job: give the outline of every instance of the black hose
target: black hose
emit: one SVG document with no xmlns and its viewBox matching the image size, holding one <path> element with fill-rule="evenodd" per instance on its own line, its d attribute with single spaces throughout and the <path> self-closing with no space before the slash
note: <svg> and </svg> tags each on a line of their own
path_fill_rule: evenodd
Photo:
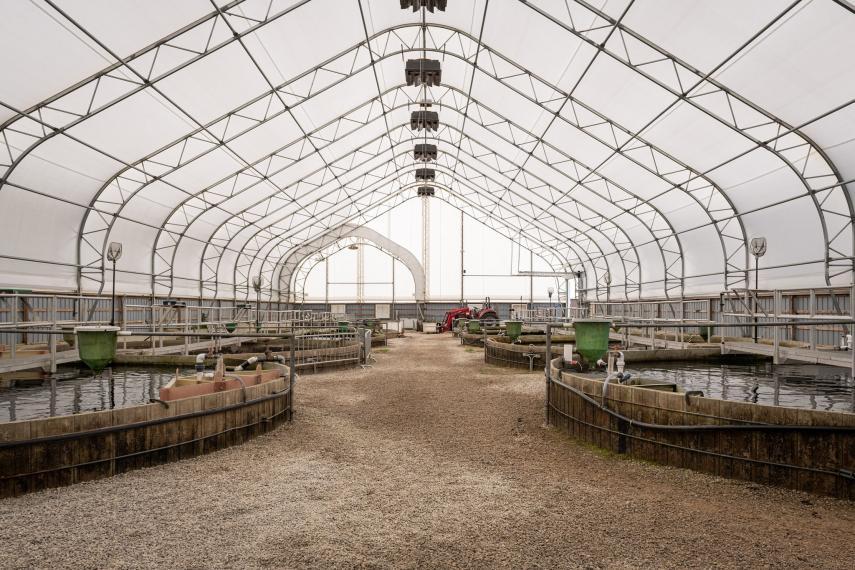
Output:
<svg viewBox="0 0 855 570">
<path fill-rule="evenodd" d="M 115 432 L 125 431 L 182 420 L 195 418 L 240 408 L 245 406 L 279 398 L 290 391 L 290 387 L 286 389 L 268 394 L 248 401 L 210 409 L 206 410 L 196 411 L 181 415 L 171 416 L 116 426 L 111 426 L 84 431 L 68 433 L 16 441 L 0 442 L 0 450 L 26 445 L 58 442 L 96 435 L 103 435 Z"/>
<path fill-rule="evenodd" d="M 631 427 L 638 427 L 651 430 L 670 431 L 684 431 L 688 432 L 701 431 L 726 431 L 730 430 L 743 431 L 785 431 L 789 430 L 830 432 L 837 433 L 855 433 L 855 426 L 824 426 L 802 425 L 754 424 L 654 424 L 638 421 L 623 415 L 611 409 L 601 406 L 599 402 L 582 392 L 564 383 L 554 377 L 551 382 L 570 391 L 587 402 L 595 405 L 603 411 L 620 421 L 626 422 Z"/>
</svg>

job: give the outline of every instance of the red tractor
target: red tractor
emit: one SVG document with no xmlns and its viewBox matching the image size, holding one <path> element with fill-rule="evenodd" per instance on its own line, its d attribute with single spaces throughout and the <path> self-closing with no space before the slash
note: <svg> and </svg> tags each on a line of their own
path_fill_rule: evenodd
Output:
<svg viewBox="0 0 855 570">
<path fill-rule="evenodd" d="M 455 319 L 477 319 L 483 324 L 494 324 L 499 321 L 498 314 L 491 304 L 489 296 L 480 310 L 476 308 L 471 308 L 467 306 L 455 308 L 446 312 L 442 324 L 441 332 L 451 331 L 453 327 Z"/>
</svg>

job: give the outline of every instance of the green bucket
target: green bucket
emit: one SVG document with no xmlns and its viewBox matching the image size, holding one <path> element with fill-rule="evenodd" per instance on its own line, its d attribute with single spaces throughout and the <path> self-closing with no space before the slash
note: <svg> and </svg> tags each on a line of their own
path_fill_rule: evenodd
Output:
<svg viewBox="0 0 855 570">
<path fill-rule="evenodd" d="M 232 333 L 236 330 L 237 326 L 237 322 L 229 322 L 225 323 L 225 328 L 228 333 Z"/>
<path fill-rule="evenodd" d="M 590 364 L 595 362 L 608 352 L 609 331 L 611 326 L 611 321 L 600 319 L 585 319 L 583 320 L 575 320 L 573 323 L 575 329 L 576 341 L 576 351 Z"/>
<path fill-rule="evenodd" d="M 338 332 L 342 332 L 343 333 L 348 332 L 350 324 L 349 321 L 337 321 L 338 328 Z"/>
<path fill-rule="evenodd" d="M 523 321 L 506 321 L 506 335 L 514 342 L 522 333 L 522 329 Z"/>
<path fill-rule="evenodd" d="M 83 326 L 75 328 L 78 350 L 80 358 L 88 367 L 97 372 L 102 370 L 111 363 L 116 354 L 117 342 L 117 334 L 121 327 L 114 326 Z"/>
<path fill-rule="evenodd" d="M 467 322 L 467 329 L 469 333 L 481 333 L 481 325 L 480 321 L 476 320 L 471 320 Z"/>
</svg>

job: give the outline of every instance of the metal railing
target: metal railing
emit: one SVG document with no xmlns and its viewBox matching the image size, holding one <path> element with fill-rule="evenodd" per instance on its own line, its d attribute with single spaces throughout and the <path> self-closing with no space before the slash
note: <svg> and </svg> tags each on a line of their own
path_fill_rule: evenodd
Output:
<svg viewBox="0 0 855 570">
<path fill-rule="evenodd" d="M 852 288 L 821 288 L 760 291 L 741 289 L 724 292 L 715 297 L 646 301 L 589 303 L 591 317 L 606 318 L 618 322 L 633 320 L 650 324 L 659 324 L 658 332 L 693 334 L 702 333 L 710 323 L 741 324 L 741 327 L 728 327 L 728 337 L 733 340 L 739 339 L 743 341 L 750 339 L 759 344 L 784 344 L 788 347 L 814 351 L 825 351 L 848 346 L 848 335 L 853 333 L 848 325 L 831 322 L 852 316 L 855 305 Z M 772 324 L 781 321 L 793 322 L 791 327 L 777 327 Z"/>
<path fill-rule="evenodd" d="M 316 372 L 330 366 L 338 366 L 350 364 L 357 365 L 366 363 L 370 353 L 370 330 L 361 328 L 357 329 L 340 330 L 336 328 L 319 329 L 314 327 L 302 327 L 293 329 L 294 336 L 290 339 L 289 349 L 293 350 L 296 371 L 302 372 L 309 371 Z M 366 347 L 366 331 L 369 335 Z"/>
<path fill-rule="evenodd" d="M 218 350 L 223 342 L 238 342 L 250 333 L 283 334 L 301 330 L 323 327 L 335 327 L 338 321 L 346 320 L 346 316 L 326 311 L 292 310 L 258 307 L 254 303 L 202 304 L 197 300 L 169 299 L 143 300 L 136 298 L 128 303 L 128 297 L 117 297 L 115 315 L 111 315 L 111 296 L 40 294 L 17 291 L 9 293 L 0 293 L 0 369 L 13 370 L 36 366 L 49 365 L 51 373 L 56 371 L 58 361 L 74 360 L 74 327 L 85 325 L 104 325 L 113 321 L 124 330 L 132 334 L 120 336 L 120 348 L 147 348 L 153 354 L 164 349 L 187 354 L 206 338 L 211 340 L 211 349 Z M 222 340 L 232 335 L 230 340 Z"/>
</svg>

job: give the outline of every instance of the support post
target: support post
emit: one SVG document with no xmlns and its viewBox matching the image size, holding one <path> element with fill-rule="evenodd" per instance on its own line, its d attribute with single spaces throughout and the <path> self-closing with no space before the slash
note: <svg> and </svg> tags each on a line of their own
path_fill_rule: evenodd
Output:
<svg viewBox="0 0 855 570">
<path fill-rule="evenodd" d="M 549 411 L 550 407 L 550 395 L 551 373 L 551 358 L 552 354 L 551 349 L 551 334 L 552 325 L 547 322 L 545 333 L 545 354 L 546 358 L 545 371 L 545 423 L 548 427 L 550 423 L 550 415 Z"/>
<path fill-rule="evenodd" d="M 179 309 L 179 314 L 183 311 L 183 322 L 184 326 L 183 329 L 186 334 L 189 334 L 189 307 L 184 307 L 183 309 Z M 182 355 L 187 356 L 189 353 L 189 336 L 184 336 L 183 343 Z"/>
<path fill-rule="evenodd" d="M 289 398 L 288 421 L 291 422 L 293 417 L 294 395 L 294 390 L 296 370 L 296 364 L 295 349 L 296 337 L 293 333 L 290 338 L 289 347 Z"/>
<path fill-rule="evenodd" d="M 49 337 L 50 361 L 50 373 L 55 374 L 57 370 L 57 335 L 51 334 Z M 50 303 L 50 312 L 51 330 L 56 330 L 57 320 L 57 297 L 52 295 Z"/>
<path fill-rule="evenodd" d="M 809 296 L 809 313 L 812 320 L 816 317 L 816 293 L 815 289 L 810 289 Z M 817 328 L 816 325 L 811 325 L 809 329 L 809 346 L 811 351 L 816 351 Z"/>
<path fill-rule="evenodd" d="M 571 317 L 571 303 L 569 291 L 569 281 L 570 283 L 569 277 L 565 277 L 565 320 L 569 320 Z"/>
<path fill-rule="evenodd" d="M 850 315 L 855 320 L 855 283 L 854 281 L 850 287 L 850 296 L 849 301 L 850 311 Z M 855 382 L 855 347 L 849 350 L 851 358 L 850 365 L 850 380 Z M 855 394 L 853 397 L 853 404 L 855 404 Z M 850 332 L 855 333 L 850 327 Z M 853 405 L 853 410 L 855 410 L 855 405 Z"/>
<path fill-rule="evenodd" d="M 155 312 L 154 297 L 151 298 L 150 312 L 150 316 L 151 330 L 156 332 L 155 317 Z M 156 341 L 156 337 L 151 336 L 151 355 L 155 355 Z"/>
<path fill-rule="evenodd" d="M 110 326 L 115 326 L 115 292 L 116 270 L 116 260 L 112 260 L 112 277 L 111 300 Z"/>
<path fill-rule="evenodd" d="M 17 293 L 12 296 L 12 316 L 13 328 L 17 329 L 19 320 L 18 314 L 19 310 L 19 304 L 18 295 Z M 14 362 L 16 358 L 18 339 L 18 333 L 11 334 L 11 358 Z"/>
<path fill-rule="evenodd" d="M 533 309 L 533 279 L 534 278 L 533 273 L 533 251 L 530 251 L 530 268 L 529 268 L 532 273 L 530 275 L 530 294 L 529 309 Z"/>
<path fill-rule="evenodd" d="M 776 365 L 780 363 L 780 327 L 775 326 L 773 336 L 773 364 Z M 778 323 L 778 315 L 780 314 L 781 294 L 781 290 L 774 290 L 773 295 L 773 313 L 774 317 L 773 322 Z M 755 335 L 757 334 L 757 330 L 755 328 Z"/>
<path fill-rule="evenodd" d="M 758 325 L 757 327 L 758 320 L 757 316 L 759 296 L 759 256 L 755 256 L 755 283 L 753 301 L 752 299 L 754 329 L 753 340 L 755 344 L 758 342 Z"/>
<path fill-rule="evenodd" d="M 460 306 L 463 306 L 464 300 L 464 276 L 465 272 L 464 263 L 464 214 L 462 210 L 460 212 Z"/>
</svg>

